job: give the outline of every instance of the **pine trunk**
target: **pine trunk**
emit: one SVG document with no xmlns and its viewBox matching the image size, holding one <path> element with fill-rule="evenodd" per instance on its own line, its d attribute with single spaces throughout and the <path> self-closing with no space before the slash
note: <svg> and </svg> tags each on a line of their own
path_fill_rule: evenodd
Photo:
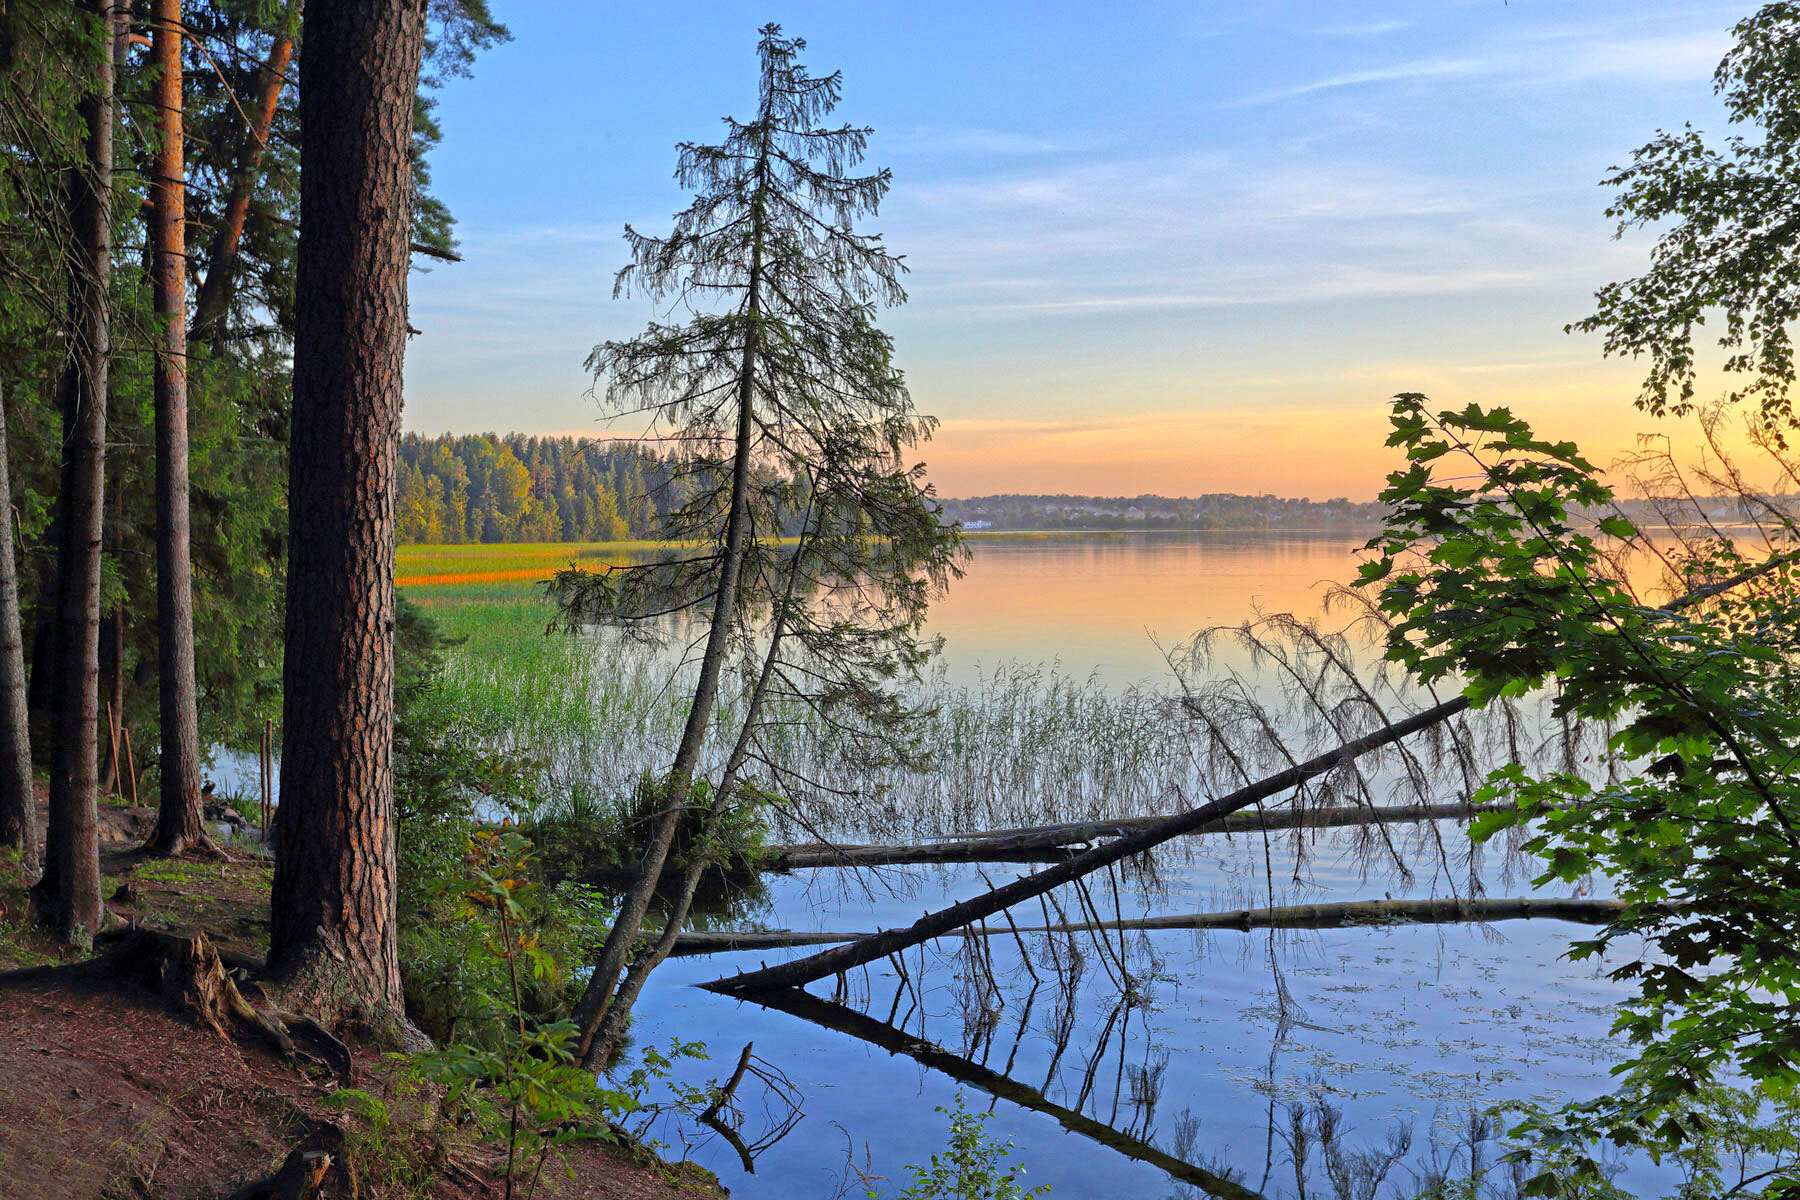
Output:
<svg viewBox="0 0 1800 1200">
<path fill-rule="evenodd" d="M 118 35 L 110 5 L 94 7 L 105 33 L 92 88 L 78 104 L 85 131 L 85 164 L 71 176 L 72 257 L 70 362 L 65 384 L 57 595 L 50 704 L 50 789 L 43 874 L 31 891 L 32 906 L 39 920 L 73 943 L 90 943 L 102 920 L 97 832 L 98 663 L 104 494 L 104 460 L 110 340 L 109 316 L 115 63 L 112 51 Z"/>
<path fill-rule="evenodd" d="M 153 94 L 161 134 L 152 175 L 150 230 L 156 331 L 154 387 L 156 462 L 159 717 L 161 737 L 159 813 L 149 850 L 165 854 L 214 849 L 203 828 L 195 671 L 190 543 L 186 296 L 185 179 L 183 120 L 182 0 L 155 0 L 152 58 L 158 73 Z"/>
<path fill-rule="evenodd" d="M 272 895 L 271 973 L 303 1002 L 340 1008 L 357 1000 L 393 1011 L 401 1002 L 395 935 L 394 842 L 392 778 L 395 477 L 406 329 L 412 120 L 424 31 L 422 6 L 414 0 L 310 0 L 300 105 L 303 138 L 292 437 L 290 444 L 290 552 L 287 590 L 281 795 L 276 821 L 279 846 Z"/>
<path fill-rule="evenodd" d="M 35 870 L 37 847 L 36 824 L 17 564 L 15 557 L 4 398 L 0 395 L 0 848 L 14 848 L 28 871 Z"/>
</svg>

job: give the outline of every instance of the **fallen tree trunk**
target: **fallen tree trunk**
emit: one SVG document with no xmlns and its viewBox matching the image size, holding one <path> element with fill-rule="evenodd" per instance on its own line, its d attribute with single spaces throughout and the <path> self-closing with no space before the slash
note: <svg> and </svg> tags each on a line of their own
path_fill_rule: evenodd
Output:
<svg viewBox="0 0 1800 1200">
<path fill-rule="evenodd" d="M 799 959 L 705 984 L 708 989 L 727 994 L 743 994 L 802 987 L 809 982 L 871 962 L 939 935 L 966 926 L 1036 896 L 1273 797 L 1349 763 L 1360 756 L 1438 724 L 1469 708 L 1469 700 L 1460 696 L 1344 744 L 1195 809 L 1161 819 L 1055 865 L 984 894 L 929 914 L 905 929 L 887 931 Z"/>
<path fill-rule="evenodd" d="M 1320 929 L 1379 924 L 1483 923 L 1517 919 L 1545 919 L 1597 925 L 1610 922 L 1626 909 L 1626 902 L 1612 899 L 1571 899 L 1526 897 L 1486 899 L 1375 900 L 1254 908 L 1112 920 L 992 928 L 977 926 L 957 931 L 957 936 L 1012 936 L 1016 934 L 1059 934 L 1091 931 L 1298 928 Z M 678 936 L 675 953 L 682 955 L 848 943 L 878 935 L 867 932 L 806 932 L 781 930 L 777 931 L 689 931 Z"/>
<path fill-rule="evenodd" d="M 780 845 L 765 849 L 754 861 L 736 860 L 711 868 L 727 879 L 761 871 L 788 872 L 796 870 L 994 862 L 1049 863 L 1066 861 L 1098 839 L 1121 836 L 1168 818 L 1159 816 L 1080 822 L 942 836 L 922 843 L 885 845 L 818 842 Z M 1357 805 L 1235 813 L 1191 831 L 1190 836 L 1408 823 L 1438 820 L 1462 820 L 1506 807 L 1501 804 L 1472 805 L 1448 803 L 1383 806 Z M 626 887 L 637 875 L 629 868 L 604 868 L 581 873 L 581 883 L 602 888 Z M 680 872 L 666 869 L 659 887 L 671 890 L 680 884 Z"/>
<path fill-rule="evenodd" d="M 701 985 L 719 993 L 745 995 L 781 988 L 801 988 L 812 981 L 871 962 L 954 929 L 961 928 L 1067 883 L 1276 796 L 1368 753 L 1436 725 L 1472 707 L 1466 696 L 1458 696 L 1342 745 L 1187 812 L 1151 822 L 1115 840 L 1080 853 L 1045 870 L 925 916 L 906 929 L 887 931 L 795 960 Z M 1800 559 L 1799 550 L 1775 555 L 1761 563 L 1670 601 L 1661 611 L 1673 614 Z"/>
<path fill-rule="evenodd" d="M 807 868 L 901 865 L 962 862 L 1053 861 L 1069 857 L 1087 843 L 1144 829 L 1169 818 L 1157 816 L 1080 822 L 948 836 L 917 845 L 842 845 L 811 843 L 772 847 L 759 863 L 767 869 L 782 871 Z M 1501 804 L 1472 805 L 1450 803 L 1386 806 L 1356 805 L 1234 813 L 1190 831 L 1194 835 L 1399 823 L 1465 818 L 1507 807 Z"/>
<path fill-rule="evenodd" d="M 1033 1111 L 1052 1116 L 1066 1129 L 1140 1162 L 1150 1164 L 1220 1200 L 1261 1200 L 1261 1194 L 1170 1154 L 1145 1141 L 1049 1099 L 1042 1092 L 874 1018 L 795 989 L 756 995 L 755 1003 L 849 1035 L 895 1054 L 902 1054 L 949 1077 Z"/>
</svg>

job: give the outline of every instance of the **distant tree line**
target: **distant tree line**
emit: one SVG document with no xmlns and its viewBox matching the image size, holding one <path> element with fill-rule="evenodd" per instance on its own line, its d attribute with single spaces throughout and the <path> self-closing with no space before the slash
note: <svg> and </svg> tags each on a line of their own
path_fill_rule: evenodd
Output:
<svg viewBox="0 0 1800 1200">
<path fill-rule="evenodd" d="M 487 433 L 463 435 L 406 435 L 401 439 L 398 490 L 399 540 L 404 544 L 614 541 L 654 537 L 662 517 L 681 506 L 701 485 L 699 477 L 683 472 L 670 460 L 634 444 L 592 438 Z M 1174 498 L 1148 494 L 1130 497 L 1006 494 L 940 501 L 944 521 L 972 529 L 1252 529 L 1378 525 L 1387 511 L 1380 503 L 1215 493 Z"/>
<path fill-rule="evenodd" d="M 487 434 L 402 437 L 397 499 L 400 542 L 410 544 L 613 541 L 652 536 L 659 516 L 685 492 L 667 460 L 634 445 L 587 438 Z"/>
<path fill-rule="evenodd" d="M 1003 494 L 961 499 L 945 499 L 942 503 L 947 518 L 960 521 L 967 530 L 985 529 L 1255 529 L 1379 524 L 1385 517 L 1387 507 L 1377 502 L 1353 502 L 1342 497 L 1320 502 L 1303 498 L 1215 493 L 1197 496 L 1172 498 L 1156 495 L 1102 497 L 1061 494 Z"/>
</svg>

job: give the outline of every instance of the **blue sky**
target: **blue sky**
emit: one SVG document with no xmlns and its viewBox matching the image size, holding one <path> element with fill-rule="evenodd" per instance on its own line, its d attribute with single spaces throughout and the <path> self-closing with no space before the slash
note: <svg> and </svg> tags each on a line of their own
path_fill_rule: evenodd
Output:
<svg viewBox="0 0 1800 1200">
<path fill-rule="evenodd" d="M 951 4 L 566 4 L 494 0 L 515 36 L 444 93 L 435 187 L 456 213 L 466 261 L 414 276 L 405 423 L 417 431 L 603 432 L 581 363 L 596 341 L 632 334 L 652 313 L 641 303 L 610 298 L 625 223 L 660 232 L 686 200 L 671 179 L 676 141 L 715 139 L 722 114 L 752 111 L 756 27 L 771 19 L 808 40 L 807 64 L 845 72 L 843 118 L 875 127 L 870 162 L 894 169 L 894 188 L 873 228 L 908 259 L 910 304 L 886 316 L 919 407 L 945 422 L 922 454 L 942 491 L 1200 492 L 1222 490 L 1367 497 L 1380 486 L 1385 397 L 1421 389 L 1446 403 L 1506 401 L 1605 457 L 1652 423 L 1629 409 L 1637 374 L 1561 328 L 1585 313 L 1593 289 L 1642 266 L 1646 239 L 1614 242 L 1599 178 L 1662 125 L 1723 126 L 1709 76 L 1749 4 L 1651 0 L 1433 0 L 1429 3 Z"/>
</svg>

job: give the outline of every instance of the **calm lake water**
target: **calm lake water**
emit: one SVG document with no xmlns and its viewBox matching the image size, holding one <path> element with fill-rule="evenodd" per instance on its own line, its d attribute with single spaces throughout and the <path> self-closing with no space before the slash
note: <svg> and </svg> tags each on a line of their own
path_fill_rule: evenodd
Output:
<svg viewBox="0 0 1800 1200">
<path fill-rule="evenodd" d="M 1118 533 L 972 538 L 968 571 L 933 608 L 930 628 L 946 638 L 944 665 L 953 679 L 967 679 L 1000 661 L 1059 662 L 1075 674 L 1095 672 L 1115 684 L 1162 678 L 1169 672 L 1160 647 L 1173 647 L 1207 626 L 1236 625 L 1258 609 L 1311 615 L 1320 612 L 1326 586 L 1354 578 L 1354 554 L 1364 539 L 1256 533 Z"/>
<path fill-rule="evenodd" d="M 1268 1195 L 1332 1195 L 1316 1144 L 1309 1157 L 1294 1153 L 1294 1120 L 1315 1125 L 1320 1104 L 1341 1111 L 1347 1151 L 1378 1151 L 1403 1129 L 1411 1140 L 1379 1194 L 1413 1194 L 1435 1170 L 1467 1176 L 1471 1150 L 1491 1163 L 1499 1144 L 1469 1134 L 1469 1113 L 1506 1099 L 1554 1103 L 1600 1091 L 1612 1060 L 1606 1034 L 1621 987 L 1561 957 L 1577 927 L 1538 919 L 1492 925 L 1379 926 L 1309 932 L 1176 931 L 1015 939 L 1001 924 L 982 955 L 951 939 L 907 955 L 904 977 L 890 962 L 812 991 L 839 1002 L 826 1023 L 706 993 L 692 985 L 805 950 L 716 955 L 666 964 L 640 1003 L 636 1045 L 665 1046 L 672 1037 L 706 1041 L 712 1060 L 677 1068 L 682 1079 L 723 1078 L 747 1043 L 779 1089 L 752 1075 L 738 1095 L 749 1160 L 715 1131 L 664 1123 L 653 1132 L 717 1173 L 738 1198 L 897 1195 L 908 1180 L 903 1168 L 945 1148 L 947 1107 L 961 1090 L 969 1109 L 992 1112 L 990 1129 L 1055 1197 L 1164 1197 L 1229 1194 L 1220 1177 Z M 1352 578 L 1356 539 L 1319 536 L 1145 534 L 977 540 L 967 574 L 934 612 L 951 681 L 979 680 L 1005 661 L 1058 662 L 1066 673 L 1095 674 L 1110 688 L 1157 686 L 1169 677 L 1162 651 L 1206 626 L 1236 623 L 1258 610 L 1318 614 L 1322 582 Z M 1270 903 L 1445 896 L 1467 889 L 1466 839 L 1450 827 L 1409 831 L 1412 880 L 1354 850 L 1351 833 L 1194 838 L 1158 857 L 1154 878 L 1094 878 L 1089 895 L 1057 895 L 1072 920 L 1089 904 L 1104 917 L 1211 911 Z M 738 923 L 813 931 L 889 928 L 988 887 L 979 868 L 891 870 L 861 881 L 826 870 L 777 879 Z M 1491 850 L 1479 866 L 1490 896 L 1528 895 L 1520 865 Z M 1628 1164 L 1620 1183 L 1653 1192 L 1661 1179 L 1643 1164 Z M 1021 927 L 1061 918 L 1030 904 L 1013 915 Z M 1031 868 L 990 864 L 984 872 L 996 882 Z M 1144 1002 L 1118 1004 L 1124 976 Z M 1295 1159 L 1305 1157 L 1306 1187 L 1297 1185 Z"/>
</svg>

